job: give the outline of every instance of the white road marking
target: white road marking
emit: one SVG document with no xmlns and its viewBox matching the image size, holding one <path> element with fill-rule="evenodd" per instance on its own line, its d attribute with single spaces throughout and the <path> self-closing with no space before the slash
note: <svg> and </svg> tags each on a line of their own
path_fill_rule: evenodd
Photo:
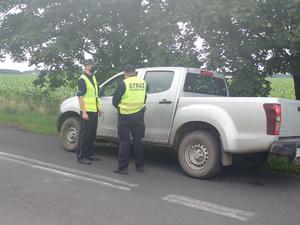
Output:
<svg viewBox="0 0 300 225">
<path fill-rule="evenodd" d="M 228 217 L 246 222 L 248 221 L 255 216 L 255 213 L 241 210 L 227 207 L 220 205 L 195 199 L 194 199 L 179 195 L 170 194 L 161 198 L 161 199 L 165 201 L 182 205 L 201 210 L 220 215 Z"/>
<path fill-rule="evenodd" d="M 86 181 L 102 185 L 107 186 L 118 189 L 128 191 L 132 190 L 131 189 L 131 188 L 123 186 L 115 185 L 111 183 L 106 182 L 99 180 L 79 175 L 50 168 L 42 166 L 35 165 L 30 163 L 15 159 L 3 156 L 0 155 L 0 159 L 8 161 L 11 161 L 15 163 L 33 168 L 43 170 L 52 173 L 60 175 L 66 177 L 83 181 Z"/>
<path fill-rule="evenodd" d="M 77 174 L 78 175 L 86 176 L 91 178 L 104 180 L 110 182 L 114 183 L 119 184 L 130 187 L 137 187 L 140 185 L 136 184 L 130 183 L 122 180 L 104 176 L 96 174 L 86 172 L 69 168 L 61 166 L 54 164 L 41 161 L 29 158 L 3 152 L 0 151 L 0 155 L 8 157 L 15 159 L 17 159 L 35 164 L 39 165 L 56 169 L 68 172 Z"/>
<path fill-rule="evenodd" d="M 7 160 L 12 161 L 19 164 L 42 170 L 61 175 L 66 177 L 75 179 L 80 180 L 87 181 L 108 186 L 119 189 L 128 191 L 132 189 L 131 188 L 140 186 L 138 184 L 134 184 L 130 183 L 117 179 L 99 175 L 81 171 L 65 167 L 50 163 L 48 163 L 32 159 L 24 157 L 3 152 L 0 152 L 0 156 L 3 160 Z"/>
</svg>

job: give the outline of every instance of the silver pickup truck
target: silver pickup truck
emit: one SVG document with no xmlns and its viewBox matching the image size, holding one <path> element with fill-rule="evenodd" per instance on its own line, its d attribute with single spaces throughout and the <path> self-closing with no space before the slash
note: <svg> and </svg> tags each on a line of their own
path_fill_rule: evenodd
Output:
<svg viewBox="0 0 300 225">
<path fill-rule="evenodd" d="M 295 162 L 300 162 L 300 101 L 268 97 L 264 98 L 254 97 L 229 97 L 228 89 L 223 75 L 210 71 L 192 68 L 174 67 L 156 67 L 138 69 L 138 76 L 144 79 L 149 85 L 149 91 L 147 99 L 145 117 L 146 131 L 144 140 L 145 144 L 165 146 L 177 151 L 179 162 L 182 168 L 188 175 L 198 178 L 209 178 L 217 174 L 223 166 L 232 165 L 232 160 L 253 168 L 264 164 L 269 152 L 279 155 L 285 155 Z M 117 141 L 117 112 L 112 105 L 112 96 L 119 83 L 123 78 L 123 73 L 118 73 L 100 86 L 100 94 L 102 102 L 102 114 L 99 118 L 97 133 L 97 138 L 106 141 Z M 57 127 L 65 149 L 72 151 L 76 148 L 79 126 L 79 116 L 80 110 L 77 97 L 72 97 L 62 102 L 57 118 Z"/>
</svg>

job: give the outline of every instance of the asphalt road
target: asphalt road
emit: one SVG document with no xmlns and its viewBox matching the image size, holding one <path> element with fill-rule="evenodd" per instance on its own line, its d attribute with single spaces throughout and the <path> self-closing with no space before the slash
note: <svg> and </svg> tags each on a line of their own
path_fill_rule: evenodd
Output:
<svg viewBox="0 0 300 225">
<path fill-rule="evenodd" d="M 243 170 L 233 167 L 223 169 L 220 175 L 211 180 L 199 180 L 188 177 L 180 169 L 175 155 L 172 151 L 151 148 L 147 148 L 145 172 L 141 174 L 135 172 L 133 162 L 131 163 L 128 177 L 111 172 L 116 165 L 117 147 L 97 145 L 97 154 L 101 155 L 102 160 L 91 165 L 82 165 L 77 163 L 74 154 L 64 151 L 57 137 L 27 133 L 13 128 L 0 127 L 0 225 L 58 225 L 62 224 L 111 225 L 221 225 L 229 224 L 290 225 L 300 225 L 300 177 L 284 175 L 259 170 Z"/>
</svg>

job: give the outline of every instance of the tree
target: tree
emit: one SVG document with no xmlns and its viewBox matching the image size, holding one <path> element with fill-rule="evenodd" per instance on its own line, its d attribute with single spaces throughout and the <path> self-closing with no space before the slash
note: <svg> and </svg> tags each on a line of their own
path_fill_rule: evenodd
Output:
<svg viewBox="0 0 300 225">
<path fill-rule="evenodd" d="M 69 84 L 76 74 L 80 73 L 80 64 L 84 59 L 85 53 L 90 53 L 98 63 L 97 72 L 99 79 L 103 80 L 117 72 L 121 71 L 125 64 L 130 63 L 141 67 L 145 66 L 180 65 L 195 65 L 197 61 L 197 54 L 194 48 L 194 36 L 188 31 L 183 32 L 178 25 L 176 15 L 172 15 L 171 5 L 166 4 L 164 0 L 145 1 L 135 0 L 41 0 L 9 0 L 0 6 L 0 11 L 4 16 L 0 24 L 0 51 L 11 54 L 15 61 L 24 61 L 29 54 L 30 64 L 40 66 L 44 68 L 35 84 L 42 86 L 49 86 L 53 88 Z"/>
<path fill-rule="evenodd" d="M 204 52 L 207 57 L 205 61 L 209 67 L 221 69 L 233 75 L 232 87 L 236 95 L 241 95 L 243 90 L 243 95 L 252 96 L 264 96 L 268 94 L 270 89 L 268 82 L 265 79 L 267 75 L 272 75 L 276 73 L 287 73 L 292 74 L 294 79 L 296 99 L 300 99 L 300 11 L 300 0 L 232 0 L 228 1 L 220 0 L 189 0 L 184 3 L 186 11 L 184 10 L 185 20 L 190 22 L 199 36 L 204 39 Z M 178 3 L 178 9 L 183 8 L 182 3 Z"/>
</svg>

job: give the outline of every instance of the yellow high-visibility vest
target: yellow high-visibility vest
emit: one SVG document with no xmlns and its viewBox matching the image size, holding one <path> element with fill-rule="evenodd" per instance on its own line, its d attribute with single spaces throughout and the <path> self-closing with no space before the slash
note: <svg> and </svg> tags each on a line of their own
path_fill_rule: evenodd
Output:
<svg viewBox="0 0 300 225">
<path fill-rule="evenodd" d="M 86 92 L 84 96 L 83 97 L 85 108 L 86 111 L 91 112 L 96 112 L 100 110 L 101 104 L 98 93 L 98 86 L 97 81 L 95 76 L 93 76 L 93 78 L 94 86 L 87 76 L 83 74 L 79 79 L 83 79 L 85 81 L 86 87 Z"/>
<path fill-rule="evenodd" d="M 124 80 L 126 88 L 126 90 L 118 106 L 121 114 L 125 114 L 126 115 L 135 113 L 139 111 L 144 108 L 145 104 L 146 88 L 146 82 L 142 79 L 135 76 L 130 76 Z"/>
</svg>

